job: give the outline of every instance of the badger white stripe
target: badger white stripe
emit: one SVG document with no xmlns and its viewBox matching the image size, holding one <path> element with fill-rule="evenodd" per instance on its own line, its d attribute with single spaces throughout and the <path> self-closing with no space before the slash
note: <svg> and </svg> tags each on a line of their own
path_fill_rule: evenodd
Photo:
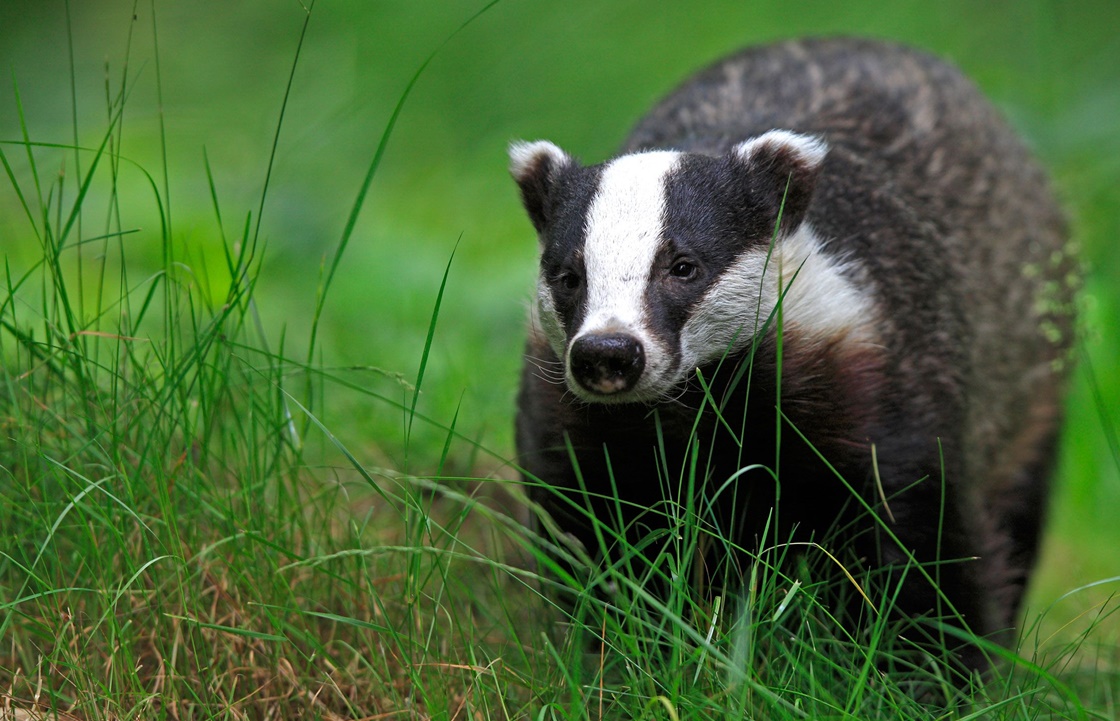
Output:
<svg viewBox="0 0 1120 721">
<path fill-rule="evenodd" d="M 586 310 L 583 322 L 571 341 L 588 334 L 603 333 L 627 333 L 638 339 L 646 350 L 646 368 L 637 386 L 627 396 L 628 400 L 636 400 L 652 393 L 651 398 L 662 392 L 673 369 L 672 354 L 648 331 L 645 295 L 656 253 L 661 241 L 666 177 L 677 164 L 680 154 L 667 150 L 621 156 L 604 167 L 596 194 L 588 211 L 583 252 L 586 281 Z"/>
<path fill-rule="evenodd" d="M 660 151 L 624 156 L 613 161 L 604 168 L 596 195 L 589 209 L 583 250 L 587 287 L 587 308 L 584 322 L 576 336 L 612 328 L 633 332 L 642 325 L 644 314 L 644 296 L 662 230 L 661 219 L 665 204 L 665 177 L 676 165 L 680 153 Z"/>
</svg>

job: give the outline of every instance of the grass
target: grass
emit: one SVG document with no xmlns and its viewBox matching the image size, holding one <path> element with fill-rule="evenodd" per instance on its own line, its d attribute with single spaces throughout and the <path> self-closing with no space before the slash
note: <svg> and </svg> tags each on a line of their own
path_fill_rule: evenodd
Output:
<svg viewBox="0 0 1120 721">
<path fill-rule="evenodd" d="M 174 67 L 166 26 L 139 4 L 129 32 L 151 39 L 158 60 L 140 71 L 128 52 L 108 76 L 96 121 L 78 111 L 82 70 L 68 71 L 71 112 L 59 133 L 37 131 L 29 88 L 14 81 L 0 154 L 5 173 L 0 351 L 0 717 L 84 719 L 165 718 L 764 718 L 1001 719 L 1116 718 L 1120 677 L 1114 582 L 1102 582 L 1028 615 L 1017 651 L 988 683 L 956 691 L 940 661 L 896 647 L 886 622 L 871 622 L 866 637 L 852 638 L 818 604 L 827 557 L 809 552 L 791 575 L 780 543 L 740 570 L 749 592 L 741 599 L 695 593 L 689 564 L 698 546 L 714 542 L 699 510 L 684 503 L 665 508 L 680 520 L 680 537 L 665 538 L 665 565 L 646 567 L 633 547 L 615 566 L 589 569 L 591 581 L 562 578 L 552 556 L 574 553 L 527 529 L 524 493 L 511 479 L 508 411 L 479 402 L 446 368 L 460 354 L 507 376 L 506 403 L 515 373 L 520 323 L 516 289 L 498 294 L 504 310 L 475 318 L 477 326 L 508 327 L 493 360 L 489 336 L 463 343 L 463 316 L 462 285 L 488 263 L 531 279 L 531 266 L 515 266 L 448 233 L 435 248 L 383 246 L 373 255 L 415 287 L 405 308 L 392 284 L 349 277 L 342 258 L 362 257 L 360 214 L 374 212 L 395 233 L 402 222 L 370 188 L 385 173 L 402 187 L 396 199 L 420 191 L 386 159 L 400 132 L 413 133 L 405 102 L 436 67 L 417 56 L 387 105 L 389 118 L 338 212 L 340 239 L 323 261 L 270 262 L 288 254 L 282 232 L 294 215 L 281 178 L 303 63 L 315 59 L 313 12 L 288 26 L 286 68 L 278 77 L 255 198 L 246 199 L 211 148 L 203 156 L 206 220 L 191 212 L 173 169 L 177 116 L 158 110 L 176 102 L 164 74 Z M 1064 468 L 1105 475 L 1110 456 L 1078 432 Z M 1115 377 L 1097 360 L 1097 383 L 1084 376 L 1074 398 L 1115 398 Z M 392 348 L 357 365 L 338 349 L 367 333 Z M 151 163 L 130 161 L 133 134 L 154 139 Z M 1107 232 L 1109 197 L 1095 193 L 1084 208 L 1104 207 L 1087 222 Z M 1073 556 L 1112 558 L 1111 543 L 1074 545 Z M 1112 297 L 1100 290 L 1095 322 L 1111 329 Z M 1058 508 L 1059 519 L 1092 500 L 1072 498 Z M 670 592 L 661 600 L 648 590 L 660 573 Z M 917 666 L 897 675 L 880 670 L 918 658 Z M 576 595 L 574 603 L 555 603 L 561 584 Z M 1062 591 L 1104 577 L 1098 573 L 1061 586 Z M 466 17 L 437 28 L 446 38 Z M 72 68 L 82 33 L 68 45 Z"/>
</svg>

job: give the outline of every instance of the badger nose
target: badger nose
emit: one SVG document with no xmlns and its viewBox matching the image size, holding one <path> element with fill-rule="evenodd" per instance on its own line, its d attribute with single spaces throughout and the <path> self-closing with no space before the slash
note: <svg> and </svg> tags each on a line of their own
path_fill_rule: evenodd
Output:
<svg viewBox="0 0 1120 721">
<path fill-rule="evenodd" d="M 643 371 L 645 362 L 642 344 L 634 337 L 622 334 L 604 335 L 591 334 L 581 337 L 572 344 L 569 354 L 571 374 L 583 389 L 595 394 L 608 395 L 632 389 L 637 383 Z"/>
</svg>

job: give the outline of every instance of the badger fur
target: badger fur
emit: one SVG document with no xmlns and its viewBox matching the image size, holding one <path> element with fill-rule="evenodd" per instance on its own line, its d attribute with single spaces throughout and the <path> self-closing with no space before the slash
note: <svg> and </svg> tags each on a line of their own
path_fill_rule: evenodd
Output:
<svg viewBox="0 0 1120 721">
<path fill-rule="evenodd" d="M 755 547 L 768 523 L 780 518 L 778 537 L 842 541 L 852 566 L 900 570 L 912 559 L 936 569 L 941 595 L 927 577 L 910 568 L 896 603 L 901 614 L 917 619 L 940 613 L 984 636 L 1011 629 L 1036 555 L 1062 411 L 1062 394 L 1071 339 L 1076 264 L 1067 252 L 1065 223 L 1043 173 L 1003 119 L 958 70 L 925 53 L 881 42 L 820 38 L 749 49 L 717 63 L 684 83 L 640 121 L 615 159 L 587 167 L 547 140 L 512 145 L 511 170 L 540 243 L 540 274 L 519 398 L 517 452 L 538 502 L 594 555 L 600 538 L 573 504 L 624 528 L 633 543 L 668 526 L 666 508 L 697 444 L 700 491 L 714 499 L 713 527 L 745 548 Z"/>
</svg>

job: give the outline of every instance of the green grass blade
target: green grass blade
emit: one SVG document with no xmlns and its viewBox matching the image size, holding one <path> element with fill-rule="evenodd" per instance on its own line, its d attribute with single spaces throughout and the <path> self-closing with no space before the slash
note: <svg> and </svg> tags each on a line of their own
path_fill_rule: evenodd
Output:
<svg viewBox="0 0 1120 721">
<path fill-rule="evenodd" d="M 379 139 L 378 144 L 354 202 L 351 207 L 343 232 L 317 296 L 308 346 L 308 366 L 314 357 L 319 324 L 328 293 L 337 269 L 349 243 L 373 180 L 381 163 L 389 142 L 406 101 L 420 78 L 431 63 L 449 42 L 498 3 L 501 0 L 492 0 L 472 15 L 450 34 L 430 53 L 413 74 L 398 99 L 387 123 Z"/>
<path fill-rule="evenodd" d="M 434 305 L 421 357 L 408 415 L 405 437 L 406 456 L 411 435 L 417 404 L 419 398 L 438 319 L 444 292 L 458 245 L 458 240 L 449 258 L 443 274 Z"/>
</svg>

